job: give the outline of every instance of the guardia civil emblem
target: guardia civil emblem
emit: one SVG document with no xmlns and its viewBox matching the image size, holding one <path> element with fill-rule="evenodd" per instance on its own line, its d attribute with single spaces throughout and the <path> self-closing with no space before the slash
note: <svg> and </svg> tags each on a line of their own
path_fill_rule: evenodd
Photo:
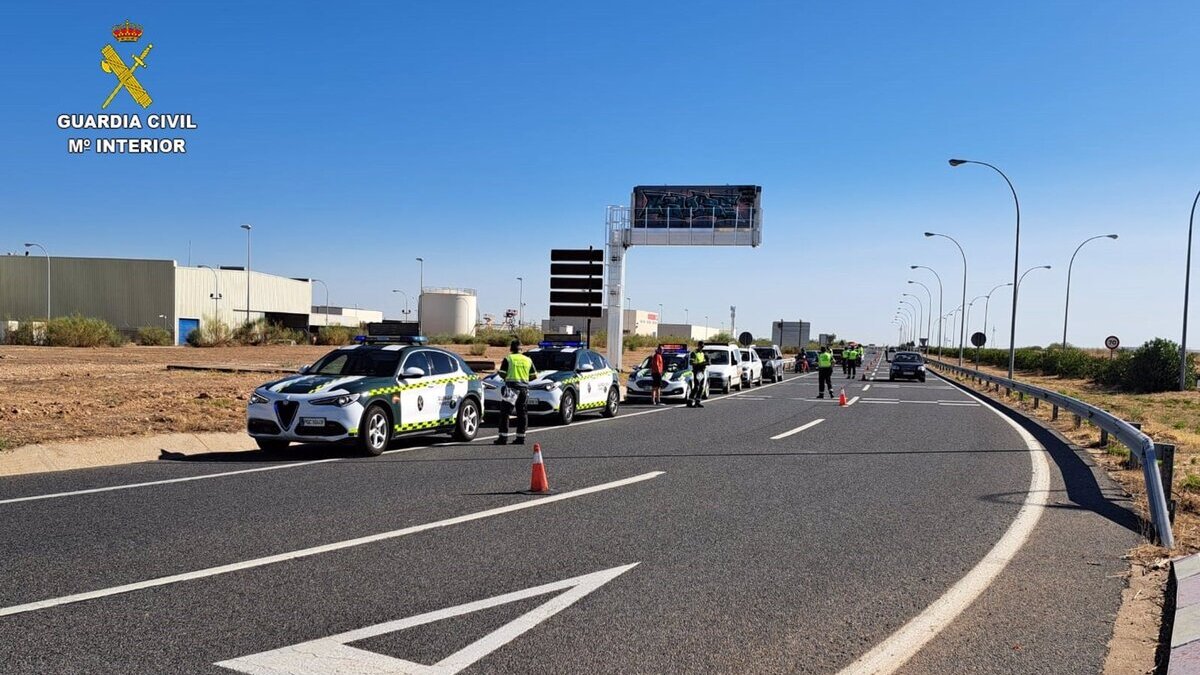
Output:
<svg viewBox="0 0 1200 675">
<path fill-rule="evenodd" d="M 154 45 L 148 43 L 141 53 L 133 52 L 130 56 L 132 66 L 127 65 L 111 44 L 107 44 L 100 50 L 103 57 L 100 66 L 102 71 L 113 75 L 116 79 L 116 84 L 102 105 L 102 109 L 106 109 L 117 95 L 124 89 L 143 110 L 152 104 L 152 98 L 135 75 L 138 69 L 147 67 L 145 60 Z M 133 24 L 128 20 L 113 27 L 112 34 L 119 44 L 139 42 L 144 30 L 141 25 Z"/>
</svg>

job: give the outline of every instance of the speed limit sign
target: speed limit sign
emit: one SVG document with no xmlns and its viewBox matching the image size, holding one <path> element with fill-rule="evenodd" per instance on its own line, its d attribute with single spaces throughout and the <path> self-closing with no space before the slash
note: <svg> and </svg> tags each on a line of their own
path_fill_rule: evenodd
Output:
<svg viewBox="0 0 1200 675">
<path fill-rule="evenodd" d="M 1117 336 L 1109 335 L 1105 340 L 1105 345 L 1108 349 L 1112 350 L 1116 350 L 1120 345 L 1120 341 Z"/>
</svg>

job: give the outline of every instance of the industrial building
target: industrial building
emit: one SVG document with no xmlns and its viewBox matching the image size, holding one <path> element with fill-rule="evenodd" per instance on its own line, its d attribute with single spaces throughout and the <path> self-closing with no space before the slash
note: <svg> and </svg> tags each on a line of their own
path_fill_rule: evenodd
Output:
<svg viewBox="0 0 1200 675">
<path fill-rule="evenodd" d="M 0 256 L 0 320 L 28 320 L 77 314 L 106 320 L 128 336 L 145 326 L 161 326 L 170 330 L 179 345 L 204 317 L 214 317 L 231 326 L 259 317 L 294 329 L 306 331 L 326 323 L 352 325 L 382 318 L 381 312 L 312 307 L 312 280 L 288 278 L 240 268 L 187 267 L 170 260 L 26 256 Z"/>
<path fill-rule="evenodd" d="M 715 335 L 720 332 L 720 329 L 711 327 L 691 324 L 669 324 L 665 323 L 658 326 L 658 335 L 663 338 L 668 337 L 682 337 L 691 340 L 709 340 Z"/>
</svg>

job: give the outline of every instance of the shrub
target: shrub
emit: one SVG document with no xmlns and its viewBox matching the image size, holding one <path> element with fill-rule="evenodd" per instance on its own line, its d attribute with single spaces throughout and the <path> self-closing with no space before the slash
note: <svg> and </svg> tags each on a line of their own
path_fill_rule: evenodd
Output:
<svg viewBox="0 0 1200 675">
<path fill-rule="evenodd" d="M 1180 366 L 1179 355 L 1179 345 L 1170 340 L 1157 338 L 1147 342 L 1134 351 L 1124 378 L 1122 388 L 1137 393 L 1148 393 L 1177 390 Z M 1188 389 L 1195 388 L 1194 355 L 1188 354 L 1189 367 L 1186 385 Z"/>
<path fill-rule="evenodd" d="M 252 321 L 248 321 L 237 327 L 233 332 L 232 338 L 236 342 L 243 345 L 301 344 L 306 342 L 304 335 L 299 331 L 287 328 L 279 324 L 270 323 L 265 318 Z"/>
<path fill-rule="evenodd" d="M 126 341 L 113 325 L 101 319 L 84 317 L 80 315 L 73 315 L 68 317 L 60 317 L 49 320 L 46 324 L 45 344 L 52 346 L 79 347 L 122 346 Z"/>
<path fill-rule="evenodd" d="M 470 346 L 468 351 L 470 355 L 475 356 L 482 356 L 486 354 L 487 349 L 487 345 L 483 343 L 475 343 Z"/>
<path fill-rule="evenodd" d="M 726 332 L 722 331 L 713 335 L 705 341 L 708 344 L 725 344 L 734 341 L 733 336 Z"/>
<path fill-rule="evenodd" d="M 516 335 L 523 345 L 535 345 L 544 339 L 544 333 L 538 328 L 531 326 L 521 326 L 515 331 Z"/>
<path fill-rule="evenodd" d="M 206 316 L 202 318 L 201 327 L 193 330 L 186 337 L 187 344 L 194 347 L 214 347 L 227 346 L 233 343 L 232 331 L 228 325 L 214 317 Z"/>
<path fill-rule="evenodd" d="M 172 336 L 170 332 L 163 327 L 155 326 L 145 326 L 138 329 L 136 336 L 136 344 L 144 346 L 169 346 L 173 344 Z"/>
<path fill-rule="evenodd" d="M 10 330 L 5 334 L 5 343 L 9 345 L 21 345 L 30 346 L 42 344 L 44 341 L 44 330 L 40 327 L 35 328 L 34 322 L 28 321 L 24 321 L 19 323 L 16 329 Z"/>
<path fill-rule="evenodd" d="M 316 343 L 319 345 L 346 345 L 352 343 L 354 338 L 357 334 L 354 328 L 348 326 L 332 325 L 320 327 L 317 333 L 317 338 Z"/>
</svg>

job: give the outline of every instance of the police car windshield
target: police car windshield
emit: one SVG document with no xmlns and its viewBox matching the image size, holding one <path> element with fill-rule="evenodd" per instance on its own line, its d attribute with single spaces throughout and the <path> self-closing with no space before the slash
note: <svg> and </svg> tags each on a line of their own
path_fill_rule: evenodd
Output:
<svg viewBox="0 0 1200 675">
<path fill-rule="evenodd" d="M 725 365 L 729 364 L 729 352 L 725 350 L 705 350 L 705 353 L 713 365 Z"/>
<path fill-rule="evenodd" d="M 666 372 L 673 372 L 684 369 L 688 366 L 688 358 L 686 354 L 672 353 L 663 353 L 664 368 Z M 648 357 L 640 364 L 639 369 L 646 369 L 650 368 L 650 359 L 653 357 Z"/>
<path fill-rule="evenodd" d="M 531 351 L 526 354 L 532 361 L 536 369 L 540 371 L 574 370 L 577 356 L 577 352 L 573 351 L 569 352 L 561 351 Z"/>
<path fill-rule="evenodd" d="M 357 348 L 352 350 L 341 350 L 330 353 L 317 362 L 310 370 L 311 374 L 343 377 L 350 376 L 391 377 L 396 373 L 402 351 Z"/>
</svg>

